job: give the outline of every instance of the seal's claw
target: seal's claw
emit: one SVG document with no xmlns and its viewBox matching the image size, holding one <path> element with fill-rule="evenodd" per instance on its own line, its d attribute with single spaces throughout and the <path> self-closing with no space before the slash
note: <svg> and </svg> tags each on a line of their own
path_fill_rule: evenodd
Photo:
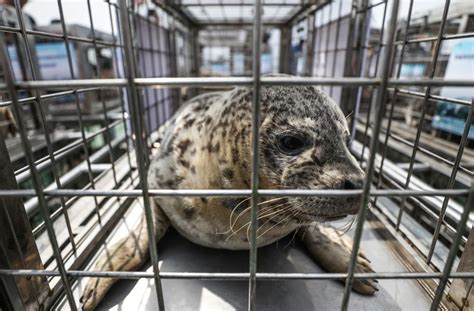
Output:
<svg viewBox="0 0 474 311">
<path fill-rule="evenodd" d="M 329 272 L 344 273 L 348 271 L 352 250 L 352 240 L 348 237 L 341 234 L 335 229 L 331 227 L 324 227 L 314 223 L 308 229 L 306 233 L 302 237 L 307 248 L 314 260 Z M 372 295 L 377 291 L 376 280 L 372 279 L 353 279 L 352 288 L 358 293 L 366 295 Z M 359 251 L 356 262 L 355 272 L 362 273 L 370 273 L 374 272 L 369 261 L 363 253 Z"/>
<path fill-rule="evenodd" d="M 104 297 L 108 290 L 113 284 L 115 280 L 108 278 L 91 278 L 87 284 L 79 301 L 82 303 L 82 310 L 87 311 L 94 310 L 100 302 Z"/>
<path fill-rule="evenodd" d="M 352 285 L 352 289 L 357 292 L 363 295 L 374 295 L 378 290 L 377 285 L 378 281 L 375 279 L 354 279 Z M 359 254 L 357 260 L 355 272 L 367 273 L 371 273 L 375 272 L 370 265 L 369 261 L 365 258 Z"/>
<path fill-rule="evenodd" d="M 361 279 L 355 279 L 352 284 L 352 289 L 358 293 L 364 295 L 374 295 L 377 290 L 378 292 L 378 289 L 374 280 L 369 279 L 365 280 Z"/>
</svg>

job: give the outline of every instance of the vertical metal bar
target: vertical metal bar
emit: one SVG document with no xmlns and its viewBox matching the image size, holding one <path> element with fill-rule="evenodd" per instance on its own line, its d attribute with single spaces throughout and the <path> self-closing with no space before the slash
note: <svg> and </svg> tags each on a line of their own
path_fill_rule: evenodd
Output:
<svg viewBox="0 0 474 311">
<path fill-rule="evenodd" d="M 178 60 L 176 46 L 176 29 L 175 20 L 172 18 L 171 23 L 169 30 L 169 42 L 170 62 L 171 76 L 178 77 Z M 171 91 L 174 98 L 173 109 L 174 111 L 178 110 L 181 104 L 180 102 L 181 98 L 180 98 L 178 89 L 172 89 Z"/>
<path fill-rule="evenodd" d="M 310 56 L 314 59 L 312 61 L 313 67 L 311 68 L 311 72 L 310 76 L 319 76 L 319 74 L 315 69 L 315 65 L 313 64 L 317 63 L 316 68 L 319 66 L 320 62 L 319 55 L 320 55 L 321 45 L 319 41 L 319 38 L 321 34 L 321 25 L 317 26 L 316 27 L 316 23 L 321 19 L 321 10 L 320 8 L 314 12 L 314 23 L 315 25 L 313 29 L 313 54 Z"/>
<path fill-rule="evenodd" d="M 390 73 L 390 65 L 392 58 L 399 5 L 399 0 L 393 0 L 391 11 L 391 15 L 389 23 L 388 35 L 382 63 L 381 80 L 377 94 L 375 124 L 370 143 L 370 151 L 369 158 L 361 201 L 361 205 L 357 217 L 358 221 L 354 236 L 354 242 L 345 287 L 341 310 L 346 311 L 348 307 L 355 269 L 357 257 L 358 257 L 364 222 L 365 222 L 367 208 L 370 197 L 370 190 L 374 173 L 375 161 L 375 154 L 376 156 L 382 118 L 384 111 L 385 96 L 387 91 L 387 86 Z"/>
<path fill-rule="evenodd" d="M 471 105 L 464 127 L 463 132 L 456 157 L 448 184 L 446 189 L 452 189 L 456 181 L 456 177 L 461 160 L 463 155 L 464 149 L 468 141 L 468 136 L 474 117 L 474 100 L 473 98 Z M 430 263 L 433 255 L 434 251 L 439 235 L 442 223 L 444 222 L 444 218 L 448 205 L 450 198 L 445 196 L 436 226 L 432 239 L 429 251 L 427 258 L 427 262 Z"/>
<path fill-rule="evenodd" d="M 78 121 L 81 133 L 82 142 L 87 165 L 89 181 L 92 189 L 95 189 L 95 182 L 92 173 L 90 158 L 88 147 L 88 143 L 86 137 L 85 130 L 85 126 L 83 120 L 82 110 L 80 106 L 79 95 L 75 90 L 74 94 L 75 96 L 76 108 L 78 115 Z M 75 79 L 75 75 L 74 68 L 72 64 L 72 56 L 71 49 L 69 43 L 69 37 L 66 26 L 65 18 L 64 14 L 61 0 L 57 0 L 59 13 L 60 15 L 61 26 L 64 38 L 64 42 L 66 47 L 69 71 L 70 73 L 71 79 Z M 94 197 L 95 209 L 99 224 L 101 224 L 101 217 L 99 211 L 99 206 L 98 202 L 97 197 Z"/>
<path fill-rule="evenodd" d="M 248 310 L 252 311 L 256 310 L 256 281 L 257 259 L 257 228 L 258 226 L 257 213 L 259 178 L 259 137 L 260 115 L 260 64 L 261 60 L 260 55 L 262 36 L 261 32 L 262 28 L 261 17 L 262 11 L 261 0 L 256 0 L 254 7 L 253 45 L 253 88 L 252 111 L 252 173 L 251 184 L 252 190 L 251 205 L 251 224 L 249 270 L 250 274 L 249 281 L 249 291 Z"/>
<path fill-rule="evenodd" d="M 117 36 L 118 37 L 120 47 L 122 45 L 120 33 L 115 36 L 115 29 L 113 21 L 112 10 L 112 5 L 109 0 L 107 0 L 108 5 L 110 22 L 111 28 L 111 34 L 113 38 L 113 52 L 112 54 L 116 77 L 120 78 L 119 66 L 118 63 L 117 43 Z M 124 93 L 122 88 L 119 88 L 119 93 L 121 105 L 122 113 L 122 119 L 124 128 L 127 158 L 130 170 L 132 169 L 132 165 L 130 153 L 131 148 L 130 145 L 130 141 L 128 129 L 128 123 L 125 116 L 127 110 L 126 110 L 125 106 Z M 120 25 L 117 10 L 115 10 L 117 26 L 120 30 Z M 130 171 L 130 179 L 133 185 L 133 175 Z"/>
<path fill-rule="evenodd" d="M 474 279 L 454 279 L 449 287 L 449 291 L 447 297 L 448 304 L 452 303 L 457 306 L 461 306 L 461 310 L 468 310 L 468 307 L 474 305 L 474 294 L 473 289 L 474 283 Z M 470 272 L 474 271 L 474 227 L 471 228 L 458 265 L 456 271 L 459 272 Z M 466 309 L 462 309 L 464 307 Z"/>
<path fill-rule="evenodd" d="M 343 0 L 339 0 L 338 16 L 337 20 L 336 29 L 336 34 L 334 48 L 334 55 L 333 60 L 331 73 L 331 77 L 335 77 L 336 61 L 338 52 L 339 52 L 338 46 L 339 44 L 340 30 L 340 26 L 342 14 L 342 8 Z M 333 96 L 334 86 L 330 86 L 330 94 L 331 98 Z"/>
<path fill-rule="evenodd" d="M 113 149 L 111 143 L 112 140 L 111 135 L 109 123 L 108 112 L 105 101 L 102 87 L 99 91 L 99 95 L 102 106 L 103 114 L 106 130 L 104 134 L 108 147 L 108 152 L 109 160 L 112 166 L 112 174 L 115 186 L 118 187 L 118 183 L 115 165 L 115 160 L 113 154 Z M 91 27 L 91 33 L 93 45 L 95 52 L 96 58 L 97 78 L 102 78 L 102 71 L 100 63 L 100 53 L 98 52 L 98 48 L 96 40 L 94 23 L 92 14 L 92 10 L 90 0 L 87 0 L 88 14 Z"/>
<path fill-rule="evenodd" d="M 378 69 L 381 52 L 382 47 L 382 43 L 385 29 L 385 24 L 387 9 L 388 6 L 387 1 L 385 1 L 384 8 L 382 23 L 380 35 L 378 44 L 377 49 L 376 64 L 375 62 L 374 76 L 378 76 Z M 364 138 L 367 137 L 368 130 L 370 126 L 371 108 L 373 104 L 373 101 L 371 100 L 368 113 L 367 114 L 366 125 L 365 127 Z M 366 147 L 366 144 L 363 144 L 361 156 L 361 161 L 363 161 Z M 372 87 L 371 90 L 371 94 L 370 99 L 373 99 L 374 87 Z M 370 21 L 368 21 L 369 25 L 368 27 L 370 27 Z M 369 77 L 370 75 L 370 66 L 369 68 Z M 390 71 L 388 74 L 390 75 Z M 380 116 L 383 117 L 384 115 Z"/>
<path fill-rule="evenodd" d="M 162 63 L 162 59 L 165 59 L 166 56 L 164 51 L 164 47 L 161 46 L 162 40 L 161 38 L 163 37 L 164 31 L 162 31 L 162 27 L 158 23 L 155 27 L 158 35 L 157 38 L 157 49 L 158 61 L 157 76 L 160 77 L 164 76 L 164 68 Z M 158 114 L 162 118 L 158 118 L 159 122 L 163 121 L 164 122 L 167 117 L 165 107 L 166 100 L 165 95 L 166 94 L 165 89 L 159 89 L 159 96 L 160 100 L 158 104 Z"/>
<path fill-rule="evenodd" d="M 0 243 L 0 267 L 3 269 L 44 269 L 34 238 L 25 208 L 20 197 L 0 197 Z M 35 309 L 39 307 L 49 293 L 49 286 L 46 277 L 17 278 L 11 277 L 0 277 L 0 282 L 7 292 L 8 300 L 16 307 L 24 306 L 28 309 Z M 3 137 L 0 136 L 0 177 L 0 189 L 18 189 L 18 185 L 16 181 L 13 169 Z"/>
<path fill-rule="evenodd" d="M 0 237 L 0 254 L 2 258 L 0 261 L 0 269 L 25 269 L 30 268 L 25 261 L 28 256 L 32 256 L 37 261 L 32 263 L 39 266 L 36 268 L 44 269 L 39 256 L 38 250 L 30 249 L 25 257 L 25 248 L 22 244 L 26 244 L 35 245 L 31 227 L 20 227 L 28 223 L 28 218 L 23 207 L 22 211 L 15 210 L 13 217 L 16 217 L 13 221 L 8 209 L 10 207 L 3 197 L 0 197 L 0 220 L 3 227 Z M 41 290 L 36 283 L 37 280 L 33 280 L 26 278 L 9 278 L 4 279 L 0 278 L 0 284 L 7 286 L 10 293 L 9 300 L 14 300 L 20 306 L 26 306 L 26 308 L 38 308 L 41 303 L 39 299 Z M 0 136 L 0 149 L 7 151 L 4 142 Z M 49 288 L 47 283 L 44 278 L 42 281 L 46 284 L 45 288 Z M 18 204 L 12 208 L 19 208 Z M 18 237 L 21 236 L 21 244 Z M 24 232 L 17 232 L 18 229 Z M 23 220 L 22 223 L 17 220 Z M 18 198 L 14 198 L 18 202 Z"/>
<path fill-rule="evenodd" d="M 137 63 L 141 68 L 140 73 L 141 77 L 148 77 L 147 62 L 147 54 L 149 51 L 145 46 L 145 37 L 144 31 L 141 31 L 144 22 L 142 17 L 138 15 L 138 19 L 134 22 L 136 29 L 137 38 L 136 51 L 138 61 Z M 151 128 L 151 124 L 150 103 L 148 99 L 148 95 L 149 89 L 140 89 L 141 94 L 142 102 L 141 106 L 143 110 L 140 115 L 144 116 L 144 128 L 146 133 L 145 136 L 148 145 L 152 129 Z M 134 18 L 136 13 L 133 14 Z"/>
<path fill-rule="evenodd" d="M 153 44 L 154 49 L 155 49 L 153 57 L 154 66 L 153 75 L 158 78 L 162 72 L 162 65 L 161 63 L 162 51 L 160 47 L 160 39 L 161 35 L 159 23 L 159 20 L 157 20 L 152 27 L 154 35 L 155 40 Z M 163 105 L 164 99 L 164 89 L 155 89 L 156 101 L 156 117 L 158 129 L 161 124 L 160 119 L 166 119 L 165 114 L 160 110 Z"/>
<path fill-rule="evenodd" d="M 34 162 L 34 157 L 31 145 L 29 141 L 26 127 L 24 123 L 21 106 L 18 100 L 17 91 L 14 83 L 14 79 L 8 59 L 8 52 L 5 45 L 1 43 L 0 50 L 0 58 L 3 62 L 5 80 L 12 100 L 12 107 L 15 117 L 26 159 L 30 169 L 32 182 L 38 201 L 38 205 L 42 214 L 53 251 L 54 256 L 56 260 L 61 278 L 66 294 L 69 303 L 72 310 L 77 310 L 69 280 L 67 277 L 66 271 L 57 240 L 52 222 L 50 218 L 49 212 L 42 186 L 41 179 Z M 0 42 L 4 42 L 2 39 Z"/>
<path fill-rule="evenodd" d="M 471 179 L 471 185 L 470 192 L 465 204 L 464 209 L 459 222 L 458 223 L 456 234 L 449 252 L 443 271 L 443 275 L 441 279 L 434 297 L 430 310 L 433 311 L 437 311 L 444 293 L 444 290 L 448 281 L 460 244 L 471 212 L 474 212 L 474 179 Z"/>
<path fill-rule="evenodd" d="M 193 76 L 197 77 L 200 76 L 200 62 L 201 58 L 199 56 L 200 52 L 199 43 L 199 29 L 195 29 L 194 31 L 193 29 L 192 51 L 193 55 L 192 68 L 192 72 Z"/>
<path fill-rule="evenodd" d="M 414 163 L 420 140 L 426 111 L 426 107 L 429 101 L 431 86 L 427 86 L 425 92 L 419 124 L 417 130 L 412 153 L 411 155 L 409 167 L 406 182 L 403 189 L 408 189 L 410 184 L 412 174 L 413 174 Z M 437 66 L 437 62 L 441 47 L 442 38 L 444 34 L 444 30 L 446 25 L 448 10 L 449 12 L 450 0 L 446 0 L 444 8 L 441 22 L 439 30 L 437 36 L 436 44 L 434 50 L 433 56 L 431 62 L 432 66 L 430 76 L 429 74 L 429 79 L 433 79 Z M 401 203 L 397 219 L 396 230 L 399 230 L 400 225 L 406 202 L 407 198 L 404 198 Z"/>
<path fill-rule="evenodd" d="M 325 55 L 324 74 L 325 75 L 322 76 L 327 77 L 328 62 L 329 57 L 329 45 L 330 39 L 329 41 L 331 26 L 331 19 L 333 2 L 331 2 L 326 6 L 328 6 L 327 15 L 328 13 L 327 24 L 325 25 L 326 31 L 326 38 L 324 54 Z"/>
<path fill-rule="evenodd" d="M 39 91 L 33 89 L 33 95 L 35 96 L 38 107 L 37 111 L 39 114 L 39 122 L 43 130 L 48 152 L 51 162 L 52 171 L 55 182 L 58 189 L 62 187 L 58 172 L 59 165 L 57 164 L 51 140 L 49 134 L 42 102 Z M 33 59 L 33 54 L 31 49 L 26 31 L 26 26 L 20 4 L 19 0 L 15 0 L 15 6 L 21 33 L 25 46 L 26 53 L 25 55 L 31 70 L 31 78 L 36 81 L 38 78 L 38 74 L 36 70 L 36 66 Z M 60 197 L 60 204 L 63 212 L 70 241 L 74 254 L 77 250 L 76 245 L 67 208 L 64 197 Z"/>
<path fill-rule="evenodd" d="M 290 62 L 292 56 L 290 51 L 291 45 L 291 25 L 284 25 L 280 27 L 280 47 L 279 68 L 279 72 L 287 74 L 289 74 L 291 69 L 290 68 L 289 62 Z"/>
<path fill-rule="evenodd" d="M 145 143 L 142 155 L 144 157 L 145 165 L 148 165 L 150 150 L 148 129 L 147 127 L 147 123 L 145 120 L 146 114 L 144 110 L 144 97 L 140 95 L 144 93 L 142 90 L 137 89 L 138 95 L 137 107 L 138 116 L 140 117 L 140 121 L 139 125 L 141 128 L 140 133 L 142 133 L 143 137 Z M 138 13 L 138 9 L 139 3 L 136 1 L 132 1 L 129 6 L 129 17 L 131 17 L 131 21 L 129 25 L 122 25 L 126 27 L 129 26 L 131 30 L 131 32 L 136 34 L 139 32 L 136 28 L 140 27 L 139 23 L 140 20 L 137 21 L 136 16 L 140 16 Z M 135 77 L 139 74 L 138 66 L 140 63 L 140 58 L 144 56 L 140 54 L 139 40 L 131 40 L 131 47 L 133 52 L 134 60 L 134 65 L 133 69 Z"/>
<path fill-rule="evenodd" d="M 190 40 L 191 44 L 192 44 L 190 52 L 191 60 L 191 75 L 195 77 L 199 77 L 200 75 L 200 71 L 201 63 L 202 59 L 200 53 L 199 40 L 199 36 L 200 30 L 198 29 L 193 29 L 191 30 L 187 30 L 192 32 L 191 42 Z M 195 88 L 191 90 L 191 96 L 194 96 L 193 97 L 198 95 L 198 90 L 199 89 Z M 231 70 L 231 74 L 233 74 L 233 70 Z M 232 63 L 232 57 L 231 59 L 231 65 Z"/>
<path fill-rule="evenodd" d="M 315 46 L 314 36 L 315 13 L 311 13 L 307 18 L 307 38 L 306 43 L 307 41 L 306 49 L 304 57 L 305 65 L 305 70 L 304 75 L 309 76 L 313 75 L 312 74 L 313 64 L 314 46 Z"/>
<path fill-rule="evenodd" d="M 157 77 L 155 57 L 155 53 L 157 53 L 157 50 L 156 52 L 154 46 L 154 42 L 153 38 L 156 37 L 152 35 L 152 31 L 154 28 L 150 20 L 150 18 L 147 18 L 148 37 L 150 48 L 150 57 L 152 64 L 152 68 L 151 72 L 153 77 Z M 153 107 L 156 109 L 156 128 L 152 128 L 151 119 L 150 117 L 150 132 L 154 130 L 157 130 L 159 126 L 159 112 L 158 108 L 159 106 L 158 93 L 158 89 L 154 88 L 150 91 L 154 93 L 153 94 L 154 101 L 155 103 Z M 149 4 L 147 1 L 146 4 L 147 11 L 149 14 L 150 10 Z M 151 113 L 149 113 L 150 115 L 151 117 Z"/>
<path fill-rule="evenodd" d="M 390 132 L 393 119 L 394 108 L 396 104 L 398 90 L 399 89 L 395 88 L 392 98 L 392 103 L 390 108 L 387 127 L 384 142 L 383 144 L 382 157 L 379 170 L 379 177 L 377 181 L 377 188 L 379 188 L 381 184 L 383 175 L 383 168 L 386 156 L 387 150 L 388 140 L 390 136 Z M 401 71 L 405 50 L 406 45 L 408 37 L 408 33 L 412 12 L 414 0 L 410 0 L 409 8 L 407 15 L 407 20 L 404 31 L 403 43 L 401 47 L 399 65 L 397 69 L 396 78 L 400 78 Z M 374 204 L 376 204 L 378 198 L 375 197 Z"/>
<path fill-rule="evenodd" d="M 359 7 L 365 7 L 369 0 L 352 0 L 352 6 L 348 33 L 346 44 L 346 53 L 343 76 L 348 77 L 360 76 L 363 52 L 363 47 L 365 40 L 365 24 L 368 20 L 365 9 L 360 14 L 358 13 Z M 355 137 L 355 128 L 356 118 L 358 114 L 358 108 L 360 101 L 360 95 L 362 87 L 357 87 L 357 89 L 351 88 L 342 88 L 341 95 L 341 109 L 345 112 L 349 112 L 353 106 L 354 113 L 351 119 L 352 136 Z"/>
<path fill-rule="evenodd" d="M 158 63 L 158 67 L 157 69 L 159 77 L 172 76 L 171 65 L 170 51 L 169 42 L 169 30 L 164 27 L 166 23 L 159 23 L 155 26 L 158 34 L 157 39 Z M 173 92 L 171 89 L 167 89 L 161 88 L 159 94 L 160 102 L 159 109 L 161 116 L 160 122 L 164 123 L 171 116 L 169 111 L 174 112 L 173 96 Z"/>
<path fill-rule="evenodd" d="M 147 232 L 149 240 L 149 244 L 151 259 L 154 271 L 154 275 L 155 285 L 158 302 L 159 310 L 164 311 L 164 302 L 161 281 L 159 274 L 159 265 L 154 230 L 153 218 L 148 190 L 147 175 L 144 158 L 142 153 L 145 149 L 140 124 L 141 119 L 138 113 L 138 90 L 133 80 L 135 77 L 135 60 L 133 54 L 133 41 L 130 26 L 130 19 L 126 0 L 120 0 L 119 4 L 123 37 L 123 42 L 125 50 L 126 72 L 126 76 L 128 80 L 128 86 L 127 90 L 128 100 L 132 109 L 131 117 L 133 129 L 135 133 L 135 146 L 136 158 L 140 179 L 140 185 L 142 190 L 144 209 L 147 226 Z"/>
</svg>

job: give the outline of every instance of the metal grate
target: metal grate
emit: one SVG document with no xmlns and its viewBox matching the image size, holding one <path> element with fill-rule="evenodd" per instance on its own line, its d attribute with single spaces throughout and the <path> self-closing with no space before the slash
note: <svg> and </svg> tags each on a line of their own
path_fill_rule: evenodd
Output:
<svg viewBox="0 0 474 311">
<path fill-rule="evenodd" d="M 161 278 L 186 279 L 249 280 L 248 310 L 255 310 L 257 280 L 308 279 L 318 280 L 347 279 L 340 310 L 348 310 L 352 281 L 357 278 L 437 280 L 433 289 L 432 310 L 438 310 L 450 279 L 473 279 L 474 272 L 451 272 L 468 241 L 466 231 L 471 230 L 474 201 L 473 171 L 463 160 L 473 119 L 474 101 L 439 95 L 433 91 L 440 87 L 474 88 L 474 79 L 442 79 L 439 67 L 442 43 L 474 37 L 473 31 L 454 34 L 446 34 L 451 3 L 446 0 L 435 36 L 416 38 L 410 35 L 414 0 L 410 0 L 404 24 L 398 23 L 400 0 L 374 2 L 354 0 L 350 8 L 345 1 L 202 1 L 145 1 L 145 6 L 126 0 L 100 2 L 107 8 L 111 34 L 108 38 L 94 29 L 94 6 L 99 4 L 85 0 L 90 24 L 90 34 L 72 34 L 64 13 L 63 3 L 58 0 L 59 26 L 54 29 L 33 29 L 21 9 L 20 0 L 14 0 L 14 6 L 3 9 L 0 30 L 0 55 L 5 83 L 0 83 L 0 90 L 8 99 L 1 102 L 0 107 L 10 107 L 14 113 L 24 157 L 16 162 L 4 152 L 10 140 L 0 139 L 0 163 L 7 180 L 0 183 L 1 213 L 7 224 L 4 229 L 17 253 L 10 255 L 15 264 L 8 265 L 0 260 L 0 276 L 9 301 L 14 304 L 50 307 L 64 293 L 72 311 L 79 307 L 71 289 L 77 279 L 91 276 L 129 279 L 154 278 L 160 311 L 164 308 Z M 362 190 L 280 190 L 258 189 L 258 125 L 260 121 L 260 89 L 261 85 L 318 85 L 343 104 L 342 109 L 352 113 L 352 131 L 356 141 L 353 150 L 365 167 L 367 176 Z M 181 99 L 196 93 L 196 89 L 208 87 L 220 88 L 244 84 L 253 89 L 252 183 L 250 189 L 232 190 L 213 189 L 197 190 L 148 189 L 147 167 L 157 128 L 179 107 Z M 259 196 L 351 196 L 362 195 L 348 273 L 257 273 L 257 204 Z M 252 197 L 249 273 L 214 273 L 160 272 L 150 202 L 152 196 L 209 196 Z M 431 215 L 434 224 L 432 240 L 425 255 L 428 269 L 424 272 L 356 273 L 355 266 L 369 204 L 374 204 L 376 213 L 384 216 L 399 236 L 409 236 L 402 226 L 412 205 Z M 97 242 L 104 238 L 133 200 L 142 199 L 147 223 L 153 272 L 88 271 L 82 270 L 98 246 Z M 236 77 L 200 77 L 198 31 L 252 26 L 252 76 Z M 469 110 L 454 159 L 429 150 L 421 144 L 425 122 L 430 104 L 441 101 L 466 106 Z M 303 75 L 299 78 L 261 77 L 261 44 L 264 27 L 279 27 L 281 34 L 280 71 Z M 34 45 L 35 40 L 46 40 L 62 44 L 69 75 L 59 80 L 42 78 Z M 450 167 L 449 181 L 442 187 L 426 188 L 414 182 L 419 152 Z M 421 102 L 414 139 L 406 139 L 393 129 L 396 110 L 405 97 Z M 410 45 L 432 43 L 429 66 L 422 78 L 402 77 L 402 69 Z M 306 24 L 306 47 L 300 56 L 305 65 L 300 72 L 288 65 L 294 54 L 290 49 L 292 29 Z M 390 140 L 411 148 L 405 173 L 398 180 L 388 157 Z M 446 236 L 451 240 L 442 266 L 432 260 L 439 239 Z M 367 31 L 373 10 L 383 10 L 380 33 L 370 35 Z M 76 62 L 75 56 L 84 46 L 93 69 L 87 74 Z M 71 102 L 72 119 L 53 109 L 52 101 L 65 99 Z M 50 257 L 38 257 L 34 239 L 38 244 L 41 234 L 51 246 Z M 71 216 L 74 207 L 92 204 L 79 225 Z M 53 125 L 71 122 L 75 130 L 62 136 L 52 130 Z M 384 200 L 394 200 L 400 205 L 395 217 L 386 210 Z M 471 187 L 456 187 L 460 172 L 470 179 Z M 73 169 L 64 172 L 62 162 L 82 154 L 83 161 L 67 163 Z M 86 101 L 92 98 L 99 110 L 91 110 Z M 59 222 L 63 222 L 65 235 L 57 235 Z M 19 232 L 31 230 L 32 237 L 22 237 Z M 42 152 L 36 148 L 35 137 L 44 147 Z M 44 181 L 44 171 L 50 172 L 50 183 Z M 229 10 L 241 9 L 239 14 L 230 16 Z M 40 213 L 30 227 L 27 220 Z M 12 217 L 20 209 L 23 218 Z M 100 137 L 102 141 L 99 147 L 93 147 Z M 108 165 L 97 164 L 104 157 Z"/>
</svg>

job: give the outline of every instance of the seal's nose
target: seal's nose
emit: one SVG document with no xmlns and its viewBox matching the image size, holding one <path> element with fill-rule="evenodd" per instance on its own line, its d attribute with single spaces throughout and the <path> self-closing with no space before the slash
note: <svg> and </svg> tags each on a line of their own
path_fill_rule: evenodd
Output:
<svg viewBox="0 0 474 311">
<path fill-rule="evenodd" d="M 362 189 L 363 185 L 363 179 L 359 178 L 355 179 L 347 179 L 342 182 L 341 189 L 348 190 Z"/>
</svg>

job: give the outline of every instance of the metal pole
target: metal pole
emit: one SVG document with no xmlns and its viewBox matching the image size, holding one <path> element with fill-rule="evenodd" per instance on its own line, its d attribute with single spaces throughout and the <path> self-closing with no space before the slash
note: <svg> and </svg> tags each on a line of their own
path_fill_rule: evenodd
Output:
<svg viewBox="0 0 474 311">
<path fill-rule="evenodd" d="M 381 73 L 381 82 L 378 88 L 377 96 L 375 124 L 370 143 L 370 152 L 368 164 L 361 202 L 357 217 L 358 221 L 355 232 L 353 246 L 350 263 L 348 271 L 342 303 L 341 310 L 346 311 L 348 307 L 357 257 L 358 257 L 363 228 L 370 196 L 370 190 L 374 173 L 375 159 L 381 126 L 382 117 L 384 113 L 384 105 L 390 71 L 390 61 L 392 58 L 398 13 L 399 5 L 399 0 L 392 1 L 391 18 L 389 22 L 389 28 L 385 52 L 382 63 L 383 67 Z"/>
<path fill-rule="evenodd" d="M 166 87 L 170 88 L 177 87 L 234 86 L 250 86 L 253 82 L 252 77 L 167 77 L 165 78 L 135 78 L 134 81 L 138 87 L 152 86 L 157 87 Z M 261 77 L 261 85 L 306 85 L 323 86 L 321 85 L 352 87 L 378 85 L 381 81 L 377 78 L 355 78 L 351 77 L 333 78 L 307 77 Z M 62 89 L 88 87 L 100 87 L 104 88 L 125 87 L 128 83 L 126 79 L 76 79 L 72 80 L 53 80 L 31 81 L 19 81 L 14 83 L 15 88 L 28 89 Z M 450 79 L 434 78 L 432 79 L 420 78 L 408 79 L 388 79 L 388 86 L 420 86 L 443 87 L 474 87 L 474 79 Z M 6 90 L 6 84 L 0 83 L 0 90 Z"/>
<path fill-rule="evenodd" d="M 44 269 L 25 208 L 21 198 L 16 198 L 0 197 L 0 221 L 1 225 L 0 232 L 0 266 L 4 269 L 32 268 L 42 270 Z M 0 285 L 6 293 L 5 302 L 8 301 L 16 308 L 22 307 L 28 310 L 38 309 L 50 292 L 48 281 L 45 277 L 29 277 L 25 278 L 19 277 L 0 277 Z M 18 189 L 18 185 L 15 179 L 13 168 L 4 139 L 0 135 L 0 177 L 0 189 Z"/>
<path fill-rule="evenodd" d="M 243 281 L 248 279 L 250 274 L 246 272 L 242 273 L 234 273 L 194 272 L 160 272 L 161 279 L 192 279 L 233 281 L 238 280 Z M 347 277 L 348 273 L 256 273 L 257 279 L 264 281 L 299 280 L 342 280 Z M 403 280 L 426 279 L 441 279 L 444 275 L 440 272 L 381 272 L 379 273 L 354 273 L 354 279 L 384 279 Z M 99 271 L 67 270 L 68 276 L 75 278 L 94 277 L 98 277 L 124 279 L 136 279 L 145 278 L 150 279 L 154 278 L 154 273 L 145 271 Z M 12 269 L 11 269 L 0 269 L 0 276 L 61 276 L 57 270 Z M 450 275 L 450 278 L 457 279 L 474 279 L 474 272 L 455 272 Z"/>
<path fill-rule="evenodd" d="M 448 304 L 452 303 L 453 304 L 459 306 L 466 307 L 474 305 L 474 293 L 473 288 L 474 284 L 473 280 L 465 279 L 454 279 L 449 287 L 449 291 L 447 297 Z M 463 272 L 474 271 L 474 228 L 471 229 L 469 234 L 457 268 L 457 272 Z"/>
<path fill-rule="evenodd" d="M 143 140 L 142 129 L 140 125 L 140 119 L 138 106 L 138 95 L 136 86 L 133 80 L 135 77 L 135 62 L 132 45 L 133 41 L 130 26 L 129 14 L 126 0 L 120 0 L 119 3 L 124 45 L 125 46 L 124 53 L 126 64 L 126 75 L 128 83 L 127 93 L 128 99 L 131 109 L 131 121 L 133 129 L 135 133 L 135 145 L 136 159 L 139 172 L 140 182 L 140 186 L 142 190 L 143 202 L 145 214 L 151 259 L 154 271 L 154 275 L 155 285 L 158 302 L 159 310 L 165 310 L 161 283 L 157 250 L 154 232 L 153 216 L 150 204 L 150 199 L 148 191 L 147 173 L 145 165 L 145 159 L 142 153 L 145 148 Z"/>
<path fill-rule="evenodd" d="M 43 191 L 41 178 L 34 164 L 34 157 L 25 124 L 23 118 L 23 112 L 21 106 L 18 102 L 18 98 L 17 91 L 14 85 L 14 78 L 10 66 L 8 52 L 2 37 L 0 43 L 0 58 L 3 62 L 4 73 L 6 82 L 8 87 L 12 102 L 12 106 L 19 131 L 23 148 L 28 165 L 31 171 L 31 178 L 34 189 L 35 196 L 37 196 L 39 205 L 46 227 L 48 235 L 56 262 L 57 263 L 64 289 L 70 306 L 73 311 L 77 310 L 74 298 L 69 280 L 67 276 L 66 271 L 57 240 L 52 222 L 49 216 L 49 210 Z"/>
<path fill-rule="evenodd" d="M 248 189 L 230 189 L 226 190 L 220 189 L 179 189 L 175 190 L 167 189 L 149 189 L 147 193 L 151 196 L 183 197 L 181 196 L 198 197 L 204 196 L 217 197 L 223 197 L 227 196 L 234 197 L 247 197 L 252 194 L 252 190 Z M 302 196 L 308 197 L 312 196 L 325 197 L 350 197 L 362 195 L 363 190 L 321 190 L 287 189 L 279 190 L 271 189 L 261 189 L 257 191 L 260 196 L 267 196 L 271 197 L 284 196 L 289 196 L 293 197 Z M 468 189 L 451 189 L 419 190 L 380 189 L 370 191 L 370 197 L 407 197 L 411 196 L 422 197 L 449 196 L 453 197 L 467 195 L 469 191 Z M 70 189 L 61 189 L 59 190 L 47 190 L 43 191 L 45 196 L 55 197 L 60 196 L 80 197 L 93 196 L 141 197 L 142 190 L 92 190 Z M 33 190 L 6 190 L 0 189 L 0 196 L 11 197 L 29 197 L 37 195 Z"/>
<path fill-rule="evenodd" d="M 249 270 L 250 274 L 249 281 L 249 291 L 248 310 L 252 311 L 256 310 L 256 281 L 257 259 L 257 229 L 258 225 L 257 214 L 258 195 L 259 175 L 259 137 L 260 115 L 260 71 L 261 27 L 261 0 L 256 0 L 254 8 L 253 51 L 253 90 L 252 113 L 252 171 L 251 186 L 252 190 L 251 201 L 252 206 L 251 209 L 250 247 Z"/>
<path fill-rule="evenodd" d="M 446 285 L 450 276 L 454 261 L 458 252 L 461 241 L 466 228 L 467 221 L 471 212 L 474 212 L 474 178 L 471 182 L 470 192 L 465 205 L 461 218 L 458 222 L 457 233 L 454 239 L 447 258 L 446 263 L 443 270 L 443 275 L 438 286 L 436 293 L 431 306 L 431 311 L 435 311 L 438 310 L 439 305 L 443 296 Z"/>
<path fill-rule="evenodd" d="M 392 96 L 387 127 L 386 129 L 386 133 L 382 149 L 382 158 L 380 162 L 379 172 L 379 176 L 377 182 L 377 187 L 378 189 L 381 185 L 384 173 L 383 168 L 386 156 L 387 151 L 388 141 L 390 137 L 390 132 L 393 119 L 394 110 L 397 99 L 398 90 L 399 89 L 395 88 Z M 407 39 L 412 12 L 414 0 L 410 0 L 409 8 L 407 15 L 407 19 L 404 30 L 404 43 Z M 406 42 L 402 45 L 400 52 L 399 65 L 396 74 L 396 78 L 400 77 L 405 51 Z M 376 205 L 376 200 L 373 204 Z"/>
</svg>

